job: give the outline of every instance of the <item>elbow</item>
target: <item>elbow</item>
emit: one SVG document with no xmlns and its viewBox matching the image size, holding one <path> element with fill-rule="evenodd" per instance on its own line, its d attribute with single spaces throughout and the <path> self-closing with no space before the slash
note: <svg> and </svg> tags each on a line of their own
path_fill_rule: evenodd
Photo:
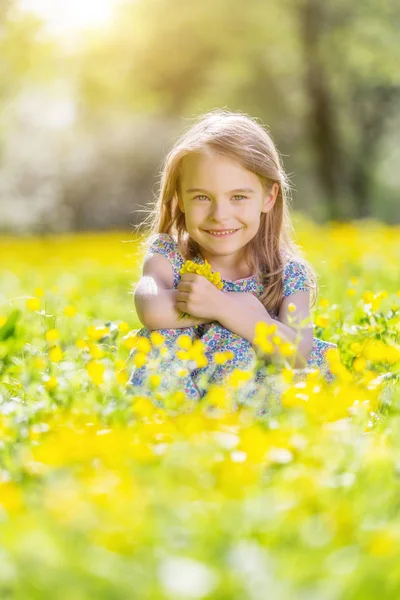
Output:
<svg viewBox="0 0 400 600">
<path fill-rule="evenodd" d="M 145 298 L 139 294 L 135 292 L 134 297 L 134 303 L 137 316 L 143 326 L 150 330 L 158 329 L 156 322 L 156 316 L 151 308 Z"/>
</svg>

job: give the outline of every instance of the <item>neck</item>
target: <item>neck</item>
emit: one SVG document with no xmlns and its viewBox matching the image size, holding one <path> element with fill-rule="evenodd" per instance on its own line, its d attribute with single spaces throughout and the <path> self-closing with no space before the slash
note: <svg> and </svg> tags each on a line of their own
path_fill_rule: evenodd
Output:
<svg viewBox="0 0 400 600">
<path fill-rule="evenodd" d="M 213 271 L 218 271 L 223 279 L 235 280 L 251 276 L 253 274 L 250 269 L 245 259 L 244 252 L 242 251 L 224 256 L 211 254 L 200 248 L 200 251 L 202 258 L 210 263 Z"/>
</svg>

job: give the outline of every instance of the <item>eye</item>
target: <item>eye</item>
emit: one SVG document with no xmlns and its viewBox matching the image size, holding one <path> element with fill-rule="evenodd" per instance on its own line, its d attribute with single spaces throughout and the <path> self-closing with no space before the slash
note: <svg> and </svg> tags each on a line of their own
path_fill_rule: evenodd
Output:
<svg viewBox="0 0 400 600">
<path fill-rule="evenodd" d="M 240 195 L 236 195 L 232 197 L 234 198 L 233 199 L 241 200 L 246 199 L 246 196 Z"/>
<path fill-rule="evenodd" d="M 204 200 L 208 200 L 209 198 L 205 195 L 199 195 L 194 197 L 195 200 L 199 200 L 203 201 Z"/>
</svg>

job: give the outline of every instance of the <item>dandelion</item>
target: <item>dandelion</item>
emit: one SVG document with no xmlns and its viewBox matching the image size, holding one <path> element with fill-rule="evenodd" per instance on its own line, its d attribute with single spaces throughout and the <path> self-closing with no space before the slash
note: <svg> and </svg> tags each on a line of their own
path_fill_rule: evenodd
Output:
<svg viewBox="0 0 400 600">
<path fill-rule="evenodd" d="M 199 264 L 189 260 L 186 261 L 180 270 L 181 275 L 188 273 L 192 273 L 200 275 L 204 277 L 213 284 L 219 289 L 223 289 L 223 285 L 220 274 L 219 272 L 213 272 L 210 264 L 205 258 L 204 264 Z M 182 313 L 179 318 L 179 320 L 186 318 L 191 315 L 187 313 Z"/>
<path fill-rule="evenodd" d="M 289 303 L 288 308 L 289 312 L 293 313 L 294 312 L 296 311 L 296 307 L 295 304 L 291 303 Z"/>
</svg>

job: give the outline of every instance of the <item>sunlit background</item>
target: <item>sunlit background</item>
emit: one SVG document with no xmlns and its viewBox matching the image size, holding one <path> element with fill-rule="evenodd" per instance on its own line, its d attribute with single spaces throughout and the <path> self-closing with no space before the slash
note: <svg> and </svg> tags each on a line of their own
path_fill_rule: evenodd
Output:
<svg viewBox="0 0 400 600">
<path fill-rule="evenodd" d="M 162 157 L 192 119 L 211 108 L 222 107 L 247 112 L 267 125 L 282 155 L 293 185 L 293 207 L 318 221 L 364 219 L 399 222 L 400 86 L 398 30 L 400 23 L 400 7 L 397 1 L 347 4 L 338 0 L 328 3 L 308 1 L 282 3 L 276 0 L 254 0 L 251 4 L 238 0 L 205 0 L 199 4 L 180 0 L 98 0 L 89 2 L 53 0 L 7 0 L 0 7 L 0 79 L 0 230 L 14 233 L 125 228 L 140 222 L 144 208 L 156 191 Z"/>
<path fill-rule="evenodd" d="M 76 0 L 20 0 L 19 5 L 22 11 L 37 14 L 43 21 L 45 29 L 55 36 L 64 37 L 79 35 L 84 30 L 95 28 L 106 27 L 112 16 L 113 12 L 117 3 L 121 4 L 121 0 L 94 0 L 83 2 Z"/>
</svg>

